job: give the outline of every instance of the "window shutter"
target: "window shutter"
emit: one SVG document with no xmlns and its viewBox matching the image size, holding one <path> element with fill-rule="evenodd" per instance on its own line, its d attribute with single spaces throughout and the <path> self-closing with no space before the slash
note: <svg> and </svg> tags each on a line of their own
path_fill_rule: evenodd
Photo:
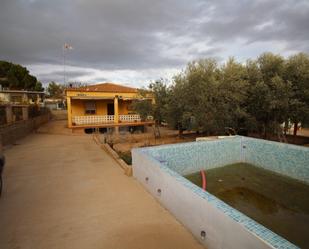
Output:
<svg viewBox="0 0 309 249">
<path fill-rule="evenodd" d="M 85 113 L 88 114 L 95 114 L 96 112 L 96 108 L 95 101 L 87 101 L 85 104 Z"/>
</svg>

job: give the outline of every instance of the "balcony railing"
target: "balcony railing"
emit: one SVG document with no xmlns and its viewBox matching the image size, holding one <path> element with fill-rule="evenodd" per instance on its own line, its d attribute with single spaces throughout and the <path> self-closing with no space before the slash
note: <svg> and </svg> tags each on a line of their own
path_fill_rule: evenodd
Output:
<svg viewBox="0 0 309 249">
<path fill-rule="evenodd" d="M 113 115 L 89 115 L 85 116 L 74 116 L 72 117 L 72 121 L 73 125 L 84 125 L 99 124 L 103 124 L 114 123 L 115 119 L 115 116 Z M 119 115 L 119 122 L 123 123 L 127 123 L 140 122 L 141 120 L 140 115 L 134 114 L 130 114 L 128 115 Z"/>
<path fill-rule="evenodd" d="M 72 123 L 76 125 L 82 125 L 95 124 L 110 123 L 114 123 L 114 115 L 89 115 L 85 116 L 73 116 L 72 119 Z"/>
<path fill-rule="evenodd" d="M 119 120 L 122 122 L 140 122 L 141 120 L 140 115 L 132 114 L 130 115 L 119 115 Z"/>
</svg>

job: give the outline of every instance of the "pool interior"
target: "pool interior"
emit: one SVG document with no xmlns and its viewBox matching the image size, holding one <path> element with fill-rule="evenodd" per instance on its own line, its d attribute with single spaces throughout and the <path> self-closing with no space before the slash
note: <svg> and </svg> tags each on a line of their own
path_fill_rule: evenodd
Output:
<svg viewBox="0 0 309 249">
<path fill-rule="evenodd" d="M 309 238 L 308 234 L 309 228 L 309 185 L 293 179 L 247 163 L 237 163 L 206 170 L 207 187 L 207 191 L 248 216 L 301 248 L 309 248 Z M 200 187 L 202 186 L 202 180 L 200 172 L 184 176 L 189 180 Z"/>
</svg>

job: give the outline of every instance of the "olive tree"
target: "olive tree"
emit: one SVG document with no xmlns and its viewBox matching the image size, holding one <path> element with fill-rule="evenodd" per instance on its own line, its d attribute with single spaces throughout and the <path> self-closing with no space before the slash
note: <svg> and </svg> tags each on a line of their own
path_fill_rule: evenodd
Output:
<svg viewBox="0 0 309 249">
<path fill-rule="evenodd" d="M 309 54 L 299 53 L 288 58 L 286 65 L 285 72 L 285 77 L 287 81 L 291 83 L 291 97 L 289 105 L 289 116 L 290 120 L 294 123 L 294 131 L 293 133 L 295 137 L 297 133 L 297 126 L 300 121 L 304 124 L 309 123 Z"/>
</svg>

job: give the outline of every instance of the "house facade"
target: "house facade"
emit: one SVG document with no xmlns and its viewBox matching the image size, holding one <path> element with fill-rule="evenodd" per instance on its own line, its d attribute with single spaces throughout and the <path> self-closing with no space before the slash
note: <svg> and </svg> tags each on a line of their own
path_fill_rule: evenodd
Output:
<svg viewBox="0 0 309 249">
<path fill-rule="evenodd" d="M 15 90 L 0 90 L 0 102 L 3 104 L 29 105 L 33 104 L 37 104 L 42 105 L 45 94 L 44 92 L 35 91 Z"/>
<path fill-rule="evenodd" d="M 61 98 L 45 98 L 44 102 L 44 106 L 49 109 L 52 110 L 64 110 L 65 108 L 65 100 Z"/>
<path fill-rule="evenodd" d="M 134 112 L 131 108 L 132 101 L 141 99 L 138 93 L 138 89 L 134 88 L 111 83 L 103 83 L 99 84 L 77 88 L 70 88 L 66 89 L 66 94 L 68 117 L 68 127 L 73 129 L 76 128 L 103 128 L 114 127 L 117 132 L 120 126 L 141 126 L 152 125 L 153 121 L 149 119 L 142 121 L 139 115 Z M 145 97 L 150 101 L 154 102 L 152 95 L 149 94 Z"/>
<path fill-rule="evenodd" d="M 13 90 L 0 90 L 0 125 L 5 125 L 14 123 L 18 121 L 26 120 L 34 114 L 33 112 L 43 106 L 43 101 L 45 94 L 44 92 L 35 91 Z"/>
</svg>

